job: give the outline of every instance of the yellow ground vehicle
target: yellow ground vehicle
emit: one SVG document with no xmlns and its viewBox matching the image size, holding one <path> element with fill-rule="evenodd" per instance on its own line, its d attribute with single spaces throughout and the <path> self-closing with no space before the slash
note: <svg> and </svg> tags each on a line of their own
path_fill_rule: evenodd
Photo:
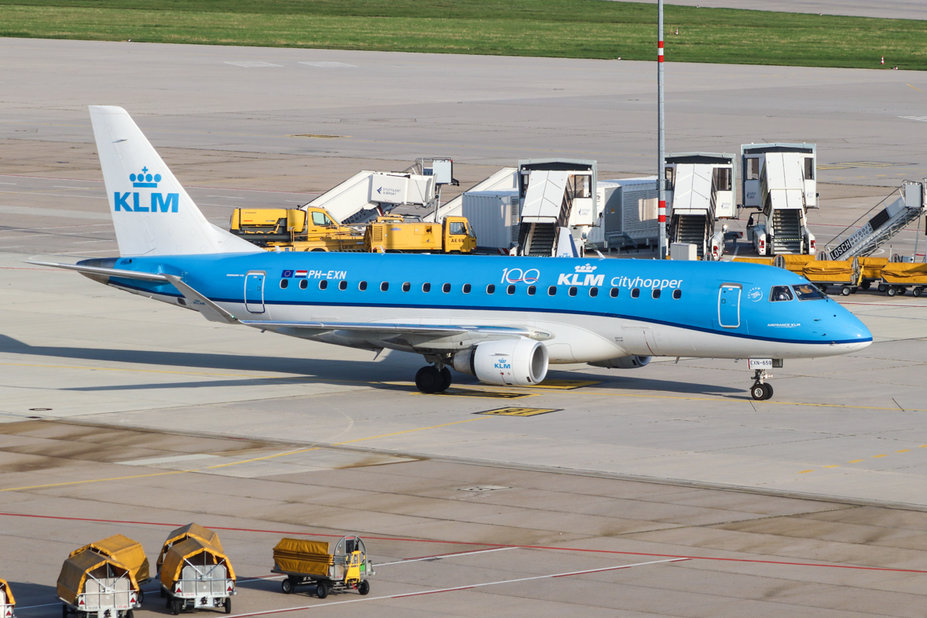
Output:
<svg viewBox="0 0 927 618">
<path fill-rule="evenodd" d="M 444 219 L 442 223 L 407 222 L 394 217 L 381 217 L 374 222 L 368 225 L 364 237 L 364 243 L 366 251 L 385 252 L 424 252 L 447 253 L 469 253 L 476 249 L 476 237 L 472 234 L 467 218 L 450 216 Z"/>
<path fill-rule="evenodd" d="M 198 538 L 189 537 L 179 542 L 173 543 L 165 554 L 159 575 L 162 589 L 167 597 L 166 605 L 169 611 L 175 615 L 184 610 L 196 608 L 222 608 L 226 614 L 231 613 L 231 596 L 237 594 L 235 587 L 236 577 L 230 561 L 221 549 L 209 544 Z"/>
<path fill-rule="evenodd" d="M 139 586 L 150 579 L 149 568 L 149 563 L 141 544 L 121 534 L 117 534 L 86 545 L 71 552 L 69 558 L 88 550 L 91 550 L 122 564 L 130 570 Z M 140 588 L 138 594 L 138 600 L 139 606 L 143 601 L 143 594 Z"/>
<path fill-rule="evenodd" d="M 222 546 L 217 534 L 212 530 L 195 523 L 189 523 L 170 532 L 167 537 L 163 545 L 156 563 L 159 572 L 162 565 L 166 554 L 173 545 L 189 538 L 195 538 L 222 551 Z"/>
<path fill-rule="evenodd" d="M 882 280 L 879 289 L 889 295 L 904 294 L 908 288 L 913 288 L 912 292 L 914 296 L 922 296 L 927 290 L 927 263 L 890 262 L 883 267 L 881 271 Z"/>
<path fill-rule="evenodd" d="M 0 618 L 15 618 L 14 610 L 15 606 L 15 599 L 11 590 L 6 580 L 0 579 Z"/>
<path fill-rule="evenodd" d="M 260 246 L 271 248 L 296 251 L 363 251 L 363 235 L 337 223 L 325 209 L 311 207 L 306 209 L 235 209 L 231 215 L 230 231 Z"/>
<path fill-rule="evenodd" d="M 330 553 L 328 542 L 288 538 L 283 538 L 273 549 L 274 566 L 272 572 L 287 575 L 281 586 L 284 593 L 291 594 L 297 585 L 315 584 L 318 598 L 326 598 L 330 591 L 355 590 L 361 595 L 368 594 L 370 587 L 367 578 L 375 574 L 368 558 L 364 542 L 358 536 L 345 536 L 338 541 Z"/>
<path fill-rule="evenodd" d="M 121 563 L 90 549 L 84 549 L 78 553 L 73 554 L 63 563 L 56 587 L 58 597 L 63 603 L 63 616 L 72 613 L 84 618 L 132 618 L 134 609 L 140 606 L 139 595 L 139 586 L 131 570 Z"/>
</svg>

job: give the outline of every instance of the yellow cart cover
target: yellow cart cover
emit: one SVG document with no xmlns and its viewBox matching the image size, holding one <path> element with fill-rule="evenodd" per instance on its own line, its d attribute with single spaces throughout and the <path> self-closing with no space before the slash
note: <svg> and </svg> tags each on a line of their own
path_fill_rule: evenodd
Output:
<svg viewBox="0 0 927 618">
<path fill-rule="evenodd" d="M 773 266 L 774 265 L 775 257 L 744 257 L 740 256 L 738 257 L 733 257 L 731 261 L 735 262 L 744 263 L 755 263 Z"/>
<path fill-rule="evenodd" d="M 57 583 L 57 593 L 60 598 L 72 605 L 76 604 L 78 595 L 83 594 L 88 574 L 100 578 L 108 577 L 107 570 L 118 576 L 126 575 L 130 580 L 131 590 L 138 591 L 139 587 L 131 571 L 125 566 L 113 559 L 88 549 L 69 557 L 63 564 Z"/>
<path fill-rule="evenodd" d="M 788 270 L 797 274 L 802 274 L 803 269 L 807 263 L 815 260 L 815 256 L 804 254 L 780 254 L 775 257 L 774 264 L 776 266 Z"/>
<path fill-rule="evenodd" d="M 221 553 L 223 549 L 217 534 L 212 530 L 195 523 L 191 523 L 176 529 L 169 533 L 161 549 L 156 565 L 159 570 L 161 569 L 165 555 L 172 545 L 188 538 L 195 538 L 215 548 Z"/>
<path fill-rule="evenodd" d="M 805 264 L 801 272 L 806 278 L 813 282 L 834 282 L 845 283 L 855 285 L 859 284 L 859 271 L 855 268 L 852 260 L 841 261 L 821 260 L 815 260 Z"/>
<path fill-rule="evenodd" d="M 288 538 L 282 538 L 273 549 L 274 570 L 280 572 L 307 575 L 314 575 L 326 577 L 329 575 L 329 568 L 333 563 L 333 555 L 329 553 L 329 547 L 327 542 Z"/>
<path fill-rule="evenodd" d="M 197 538 L 190 537 L 178 543 L 173 544 L 164 556 L 164 560 L 160 572 L 160 581 L 165 588 L 170 589 L 181 578 L 181 574 L 184 564 L 187 560 L 196 565 L 204 565 L 219 564 L 224 561 L 228 574 L 228 579 L 235 580 L 236 578 L 230 561 L 221 550 Z"/>
<path fill-rule="evenodd" d="M 7 605 L 11 606 L 15 605 L 15 599 L 11 590 L 6 580 L 0 578 L 0 606 Z"/>
<path fill-rule="evenodd" d="M 885 265 L 882 269 L 882 277 L 885 282 L 889 283 L 905 285 L 927 285 L 927 264 L 923 263 L 915 263 L 893 262 Z"/>
<path fill-rule="evenodd" d="M 859 257 L 858 260 L 862 273 L 862 278 L 872 280 L 881 278 L 881 272 L 884 266 L 888 264 L 889 262 L 888 258 L 866 257 Z"/>
<path fill-rule="evenodd" d="M 150 578 L 149 571 L 149 563 L 141 544 L 121 534 L 117 534 L 101 540 L 91 543 L 71 552 L 70 557 L 89 549 L 120 562 L 131 570 L 137 581 L 142 582 L 146 581 Z"/>
</svg>

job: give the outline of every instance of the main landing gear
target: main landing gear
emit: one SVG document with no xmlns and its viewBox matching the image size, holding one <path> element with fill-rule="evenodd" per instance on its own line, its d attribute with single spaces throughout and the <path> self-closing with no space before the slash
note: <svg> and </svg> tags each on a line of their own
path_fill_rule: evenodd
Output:
<svg viewBox="0 0 927 618">
<path fill-rule="evenodd" d="M 773 386 L 766 381 L 770 376 L 765 369 L 756 369 L 754 375 L 754 383 L 749 390 L 752 398 L 757 401 L 770 399 L 773 394 Z"/>
<path fill-rule="evenodd" d="M 430 394 L 444 392 L 449 388 L 452 382 L 452 378 L 450 370 L 446 366 L 428 365 L 418 370 L 415 377 L 416 386 L 420 392 Z"/>
</svg>

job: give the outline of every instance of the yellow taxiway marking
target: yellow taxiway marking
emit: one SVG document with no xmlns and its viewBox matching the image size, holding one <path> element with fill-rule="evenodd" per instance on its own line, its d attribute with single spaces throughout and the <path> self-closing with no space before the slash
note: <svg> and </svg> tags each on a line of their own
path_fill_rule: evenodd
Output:
<svg viewBox="0 0 927 618">
<path fill-rule="evenodd" d="M 918 92 L 921 92 L 921 89 L 913 85 L 914 84 L 907 83 L 906 85 L 910 88 L 911 88 Z"/>
<path fill-rule="evenodd" d="M 476 412 L 473 414 L 496 416 L 512 416 L 527 417 L 550 413 L 562 410 L 555 408 L 539 408 L 517 407 L 504 407 L 496 409 Z"/>
<path fill-rule="evenodd" d="M 890 454 L 884 453 L 869 456 L 868 458 L 859 458 L 847 461 L 846 464 L 856 464 L 861 463 L 869 459 L 879 459 L 889 457 Z M 817 469 L 829 469 L 840 468 L 842 464 L 831 464 L 827 465 L 822 465 Z M 913 450 L 909 448 L 898 449 L 893 452 L 899 454 L 909 453 Z M 799 470 L 799 474 L 807 474 L 816 470 L 814 469 Z M 916 448 L 927 448 L 927 444 L 922 444 Z"/>
</svg>

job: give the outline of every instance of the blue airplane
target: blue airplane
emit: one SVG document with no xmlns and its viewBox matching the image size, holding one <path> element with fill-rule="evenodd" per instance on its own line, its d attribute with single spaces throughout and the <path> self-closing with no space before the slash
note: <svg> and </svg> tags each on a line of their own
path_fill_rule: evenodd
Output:
<svg viewBox="0 0 927 618">
<path fill-rule="evenodd" d="M 200 312 L 207 320 L 243 325 L 292 336 L 370 350 L 394 349 L 422 354 L 428 364 L 415 374 L 416 388 L 425 393 L 444 392 L 452 383 L 451 367 L 491 385 L 533 385 L 544 381 L 550 363 L 583 363 L 612 368 L 641 368 L 654 356 L 748 359 L 755 378 L 749 394 L 758 401 L 772 397 L 768 370 L 781 365 L 782 359 L 838 355 L 863 349 L 872 342 L 871 333 L 861 321 L 802 277 L 778 268 L 748 263 L 403 254 L 268 252 L 208 222 L 127 112 L 117 106 L 90 106 L 90 113 L 119 248 L 120 257 L 86 259 L 74 264 L 34 262 L 78 271 L 94 280 L 136 294 Z"/>
</svg>

